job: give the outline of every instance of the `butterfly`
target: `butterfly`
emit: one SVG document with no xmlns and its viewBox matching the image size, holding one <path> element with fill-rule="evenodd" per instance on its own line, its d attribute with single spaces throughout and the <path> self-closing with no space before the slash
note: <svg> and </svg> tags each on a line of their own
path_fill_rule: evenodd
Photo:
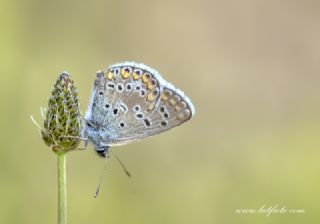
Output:
<svg viewBox="0 0 320 224">
<path fill-rule="evenodd" d="M 82 134 L 87 140 L 93 144 L 99 156 L 106 157 L 110 146 L 122 145 L 142 140 L 149 137 L 153 136 L 178 126 L 191 119 L 195 113 L 194 107 L 190 99 L 180 90 L 176 88 L 162 77 L 158 71 L 144 64 L 132 62 L 124 62 L 110 65 L 106 73 L 102 71 L 97 72 L 93 88 L 91 99 L 85 116 L 85 120 Z"/>
</svg>

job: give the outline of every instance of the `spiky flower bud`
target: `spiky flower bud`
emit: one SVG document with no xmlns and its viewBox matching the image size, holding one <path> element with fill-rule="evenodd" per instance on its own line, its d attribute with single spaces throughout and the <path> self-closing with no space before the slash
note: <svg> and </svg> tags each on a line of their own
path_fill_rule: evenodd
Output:
<svg viewBox="0 0 320 224">
<path fill-rule="evenodd" d="M 42 138 L 45 143 L 50 147 L 51 147 L 54 152 L 59 153 L 67 152 L 77 148 L 80 142 L 81 127 L 81 116 L 79 106 L 78 95 L 77 90 L 75 86 L 68 73 L 63 72 L 58 78 L 54 86 L 48 105 L 44 122 L 44 126 L 41 132 Z"/>
</svg>

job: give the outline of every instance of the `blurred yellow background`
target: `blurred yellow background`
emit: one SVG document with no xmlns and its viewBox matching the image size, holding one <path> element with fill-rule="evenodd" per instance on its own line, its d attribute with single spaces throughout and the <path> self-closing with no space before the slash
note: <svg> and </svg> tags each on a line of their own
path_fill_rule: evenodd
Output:
<svg viewBox="0 0 320 224">
<path fill-rule="evenodd" d="M 193 224 L 232 223 L 319 223 L 320 151 L 320 5 L 319 1 L 282 1 L 236 0 L 158 1 L 148 0 L 128 1 L 80 1 L 0 0 L 0 92 L 1 102 L 0 199 L 0 223 L 56 223 L 57 215 L 56 156 L 45 146 L 30 119 L 31 113 L 42 124 L 39 106 L 46 106 L 52 87 L 61 71 L 66 70 L 70 72 L 78 88 L 83 114 L 86 109 L 96 71 L 101 69 L 105 70 L 109 64 L 129 60 L 145 63 L 159 70 L 165 78 L 186 92 L 196 106 L 196 116 L 183 126 L 145 141 L 116 148 L 116 152 L 133 174 L 131 179 L 126 177 L 115 159 L 111 157 L 99 198 L 93 198 L 103 164 L 102 160 L 96 156 L 91 145 L 84 151 L 73 152 L 68 155 L 68 223 L 157 223 Z M 305 214 L 271 214 L 268 218 L 263 214 L 236 214 L 236 209 L 267 207 L 277 205 L 283 207 L 305 209 Z"/>
</svg>

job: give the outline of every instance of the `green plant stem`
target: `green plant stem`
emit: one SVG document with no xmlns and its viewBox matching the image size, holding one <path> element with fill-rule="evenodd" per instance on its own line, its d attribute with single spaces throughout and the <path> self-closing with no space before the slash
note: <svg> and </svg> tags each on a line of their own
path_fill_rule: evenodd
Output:
<svg viewBox="0 0 320 224">
<path fill-rule="evenodd" d="M 62 154 L 58 154 L 58 224 L 66 224 L 66 211 L 67 201 L 66 182 L 66 153 L 60 153 Z"/>
</svg>

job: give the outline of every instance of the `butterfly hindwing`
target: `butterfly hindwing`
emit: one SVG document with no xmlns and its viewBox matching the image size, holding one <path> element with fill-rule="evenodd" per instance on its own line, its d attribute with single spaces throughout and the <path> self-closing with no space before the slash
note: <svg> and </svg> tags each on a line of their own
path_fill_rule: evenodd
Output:
<svg viewBox="0 0 320 224">
<path fill-rule="evenodd" d="M 97 73 L 91 102 L 85 119 L 97 129 L 96 133 L 90 130 L 88 138 L 90 139 L 90 135 L 96 135 L 93 141 L 99 141 L 108 146 L 125 144 L 131 142 L 141 140 L 168 130 L 181 124 L 190 119 L 194 114 L 194 109 L 192 104 L 188 97 L 180 90 L 176 89 L 173 85 L 164 80 L 160 74 L 155 70 L 143 64 L 139 64 L 132 62 L 127 62 L 111 65 L 106 73 L 101 72 Z"/>
</svg>

